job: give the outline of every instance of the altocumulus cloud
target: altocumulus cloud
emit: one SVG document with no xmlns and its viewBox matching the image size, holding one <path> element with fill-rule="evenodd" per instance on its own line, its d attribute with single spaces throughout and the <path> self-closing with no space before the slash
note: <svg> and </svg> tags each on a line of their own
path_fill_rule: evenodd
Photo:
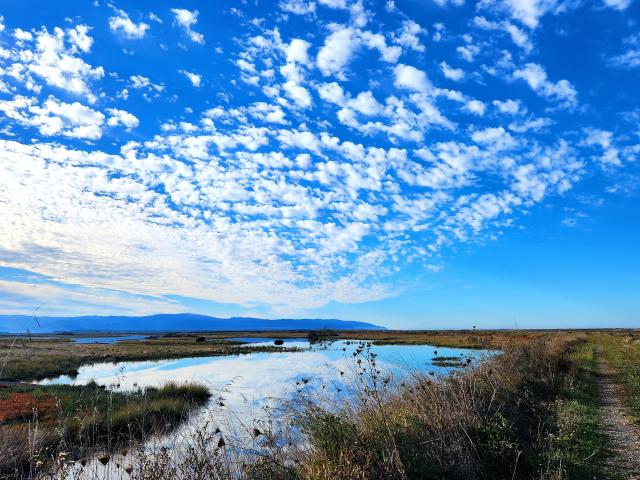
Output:
<svg viewBox="0 0 640 480">
<path fill-rule="evenodd" d="M 0 174 L 0 265 L 39 274 L 55 283 L 29 288 L 54 302 L 63 303 L 63 285 L 75 286 L 71 299 L 79 304 L 111 305 L 118 311 L 180 310 L 178 296 L 249 306 L 265 306 L 279 314 L 319 308 L 331 302 L 359 303 L 397 294 L 393 286 L 411 264 L 433 273 L 452 245 L 493 240 L 545 200 L 567 197 L 582 179 L 624 171 L 639 155 L 637 136 L 620 134 L 599 116 L 588 114 L 589 91 L 579 90 L 585 78 L 568 78 L 536 53 L 536 39 L 547 16 L 573 15 L 552 1 L 488 1 L 469 12 L 461 2 L 436 2 L 433 15 L 453 8 L 470 15 L 457 22 L 422 24 L 391 1 L 382 10 L 363 0 L 282 1 L 275 8 L 212 6 L 197 11 L 137 2 L 135 8 L 97 7 L 90 13 L 74 12 L 71 22 L 14 24 L 9 15 L 0 20 Z M 618 56 L 601 68 L 636 68 L 637 37 L 620 33 Z M 29 289 L 18 282 L 4 280 L 0 287 L 12 293 L 13 309 Z M 630 7 L 626 1 L 606 2 L 613 14 Z M 82 19 L 101 17 L 101 26 Z"/>
</svg>

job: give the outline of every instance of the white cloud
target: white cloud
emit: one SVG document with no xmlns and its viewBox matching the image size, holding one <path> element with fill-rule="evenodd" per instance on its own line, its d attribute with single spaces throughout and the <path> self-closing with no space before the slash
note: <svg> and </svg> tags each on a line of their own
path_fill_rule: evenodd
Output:
<svg viewBox="0 0 640 480">
<path fill-rule="evenodd" d="M 35 33 L 35 46 L 31 48 L 31 42 L 19 42 L 18 48 L 11 51 L 4 51 L 3 58 L 10 62 L 10 68 L 0 70 L 0 75 L 7 75 L 25 85 L 27 89 L 37 93 L 41 90 L 40 82 L 66 91 L 71 94 L 83 96 L 93 103 L 97 97 L 91 89 L 91 84 L 105 75 L 102 67 L 93 67 L 78 56 L 79 51 L 85 53 L 89 51 L 93 40 L 88 34 L 89 28 L 83 25 L 78 26 L 64 30 L 58 27 L 54 28 L 53 34 L 43 27 Z"/>
<path fill-rule="evenodd" d="M 585 140 L 585 145 L 598 146 L 603 150 L 603 154 L 598 159 L 604 164 L 617 166 L 621 165 L 621 161 L 619 157 L 619 151 L 613 144 L 613 132 L 599 129 L 588 129 L 586 132 L 587 136 Z"/>
<path fill-rule="evenodd" d="M 335 9 L 346 9 L 347 7 L 347 1 L 345 0 L 318 0 L 318 3 L 327 7 Z"/>
<path fill-rule="evenodd" d="M 475 45 L 471 44 L 466 44 L 468 45 L 458 46 L 456 49 L 457 52 L 462 58 L 468 62 L 473 62 L 475 57 L 480 51 L 479 47 Z"/>
<path fill-rule="evenodd" d="M 279 6 L 283 11 L 299 15 L 304 15 L 314 13 L 316 10 L 316 4 L 314 1 L 296 0 L 284 0 L 279 3 Z"/>
<path fill-rule="evenodd" d="M 132 87 L 137 89 L 146 87 L 150 85 L 151 85 L 150 79 L 141 75 L 134 75 L 130 77 Z"/>
<path fill-rule="evenodd" d="M 282 10 L 266 18 L 250 19 L 237 10 L 227 19 L 251 30 L 223 45 L 235 74 L 206 81 L 196 73 L 181 71 L 204 95 L 182 95 L 189 86 L 183 80 L 170 88 L 158 82 L 164 75 L 151 64 L 140 66 L 137 75 L 117 70 L 117 61 L 103 84 L 96 83 L 105 73 L 82 60 L 94 44 L 87 26 L 48 30 L 23 27 L 33 35 L 5 33 L 0 55 L 0 112 L 3 134 L 18 141 L 0 140 L 0 178 L 11 179 L 0 187 L 0 265 L 26 269 L 94 290 L 159 299 L 170 294 L 281 311 L 322 306 L 332 302 L 383 298 L 390 291 L 386 284 L 393 272 L 412 262 L 429 262 L 448 244 L 489 240 L 502 232 L 521 214 L 548 196 L 567 192 L 582 176 L 593 173 L 592 163 L 611 169 L 639 152 L 622 143 L 628 141 L 611 131 L 581 130 L 578 111 L 560 111 L 529 94 L 516 97 L 524 82 L 539 95 L 564 106 L 577 105 L 577 93 L 568 81 L 551 82 L 540 64 L 514 65 L 532 49 L 530 31 L 513 20 L 477 20 L 472 36 L 454 23 L 429 26 L 433 41 L 445 40 L 447 45 L 427 50 L 425 30 L 392 6 L 393 22 L 383 22 L 359 1 L 280 2 Z M 198 41 L 197 12 L 173 9 L 174 23 Z M 454 80 L 470 79 L 445 89 L 432 85 L 428 74 Z M 453 68 L 459 54 L 468 61 L 487 60 L 473 69 Z M 139 108 L 140 94 L 150 101 L 162 95 L 156 108 Z M 51 95 L 49 87 L 65 88 L 65 102 Z M 327 37 L 313 38 L 306 24 L 317 26 Z M 54 73 L 31 71 L 31 65 L 49 65 Z M 307 16 L 283 25 L 296 11 Z M 126 134 L 143 122 L 146 129 Z M 478 93 L 494 91 L 499 100 Z M 146 132 L 159 124 L 154 135 Z"/>
<path fill-rule="evenodd" d="M 619 55 L 614 56 L 610 61 L 610 64 L 617 67 L 629 69 L 636 68 L 640 67 L 640 49 L 636 48 L 629 48 L 627 51 Z"/>
<path fill-rule="evenodd" d="M 308 50 L 310 46 L 310 43 L 304 40 L 300 39 L 293 39 L 289 44 L 286 49 L 286 54 L 287 62 L 300 63 L 304 65 L 308 65 L 309 63 Z"/>
<path fill-rule="evenodd" d="M 557 0 L 501 0 L 504 7 L 511 13 L 512 17 L 532 29 L 538 26 L 540 18 L 557 7 L 558 3 Z"/>
<path fill-rule="evenodd" d="M 439 64 L 444 77 L 454 81 L 459 81 L 463 79 L 465 75 L 465 73 L 462 69 L 449 66 L 444 60 Z"/>
<path fill-rule="evenodd" d="M 317 64 L 324 76 L 334 74 L 341 74 L 349 62 L 353 54 L 360 45 L 360 41 L 355 31 L 350 28 L 344 28 L 334 32 L 326 38 L 323 46 L 319 51 L 317 57 Z"/>
<path fill-rule="evenodd" d="M 116 15 L 109 18 L 109 27 L 112 32 L 120 34 L 129 39 L 140 39 L 144 37 L 148 29 L 150 28 L 149 25 L 143 22 L 135 23 L 130 19 L 127 13 L 122 10 L 116 10 Z"/>
<path fill-rule="evenodd" d="M 378 50 L 383 60 L 389 63 L 396 63 L 403 50 L 398 46 L 389 46 L 384 36 L 380 34 L 376 34 L 366 31 L 349 27 L 341 27 L 332 32 L 325 40 L 317 55 L 317 64 L 324 76 L 333 75 L 344 77 L 346 68 L 352 57 L 359 48 L 363 46 L 373 49 Z"/>
<path fill-rule="evenodd" d="M 148 18 L 153 21 L 158 22 L 156 23 L 161 24 L 163 23 L 162 19 L 152 12 L 148 13 Z"/>
<path fill-rule="evenodd" d="M 17 95 L 13 100 L 0 101 L 0 111 L 9 118 L 24 125 L 37 128 L 41 135 L 46 136 L 61 135 L 72 138 L 94 140 L 99 139 L 102 134 L 102 126 L 105 116 L 101 113 L 76 102 L 69 104 L 50 97 L 41 105 L 36 99 Z"/>
<path fill-rule="evenodd" d="M 431 84 L 427 77 L 426 73 L 412 66 L 401 64 L 394 68 L 395 84 L 398 88 L 403 88 L 413 90 L 417 92 L 425 92 L 431 88 Z"/>
<path fill-rule="evenodd" d="M 172 8 L 171 11 L 174 14 L 175 20 L 185 31 L 191 40 L 196 43 L 205 44 L 204 35 L 193 30 L 192 26 L 196 24 L 199 13 L 197 10 L 191 11 L 186 9 L 176 8 Z"/>
<path fill-rule="evenodd" d="M 505 150 L 514 148 L 516 146 L 516 142 L 512 136 L 502 127 L 492 127 L 479 130 L 477 130 L 472 133 L 471 137 L 473 141 L 480 144 L 489 145 L 495 150 Z"/>
<path fill-rule="evenodd" d="M 478 100 L 471 100 L 466 103 L 466 104 L 465 108 L 470 112 L 476 115 L 483 116 L 486 110 L 486 105 L 482 102 Z"/>
<path fill-rule="evenodd" d="M 515 44 L 523 49 L 526 53 L 530 53 L 533 49 L 533 45 L 528 35 L 521 29 L 514 25 L 510 23 L 505 22 L 503 25 L 504 27 L 510 35 L 512 40 Z"/>
<path fill-rule="evenodd" d="M 86 53 L 90 52 L 91 48 L 93 44 L 93 38 L 88 35 L 91 28 L 85 25 L 77 25 L 76 27 L 70 28 L 67 32 L 71 44 L 78 48 L 82 52 Z"/>
<path fill-rule="evenodd" d="M 549 98 L 561 101 L 563 107 L 571 107 L 576 105 L 577 101 L 577 92 L 573 86 L 569 81 L 563 79 L 555 83 L 549 81 L 546 72 L 543 67 L 538 64 L 531 63 L 527 63 L 524 67 L 516 70 L 513 74 L 513 78 L 525 80 L 534 91 L 540 95 Z"/>
<path fill-rule="evenodd" d="M 14 31 L 13 35 L 16 40 L 21 41 L 30 41 L 33 39 L 33 35 L 29 32 L 23 30 L 17 27 Z"/>
<path fill-rule="evenodd" d="M 339 84 L 335 82 L 328 83 L 322 84 L 318 87 L 318 92 L 321 98 L 326 101 L 339 105 L 343 105 L 345 101 L 345 96 L 344 92 L 342 88 Z"/>
<path fill-rule="evenodd" d="M 476 16 L 473 21 L 474 25 L 483 30 L 502 31 L 506 31 L 510 36 L 513 42 L 524 50 L 527 54 L 531 52 L 533 48 L 533 44 L 527 32 L 508 21 L 497 22 L 488 20 L 484 17 L 480 16 Z"/>
<path fill-rule="evenodd" d="M 389 63 L 396 63 L 402 52 L 402 49 L 398 46 L 391 46 L 387 45 L 385 37 L 381 34 L 377 33 L 376 34 L 366 31 L 359 31 L 360 36 L 364 45 L 368 46 L 369 48 L 378 50 L 383 60 Z"/>
<path fill-rule="evenodd" d="M 554 125 L 555 122 L 549 118 L 532 118 L 518 122 L 513 122 L 509 124 L 509 130 L 519 133 L 524 133 L 530 131 L 538 132 L 551 126 Z"/>
<path fill-rule="evenodd" d="M 371 91 L 367 91 L 365 92 L 360 92 L 354 99 L 349 102 L 349 106 L 356 111 L 365 115 L 371 116 L 379 114 L 383 110 L 383 106 L 375 99 Z"/>
<path fill-rule="evenodd" d="M 183 307 L 178 302 L 158 297 L 146 297 L 134 296 L 121 292 L 104 289 L 62 284 L 58 282 L 51 284 L 27 281 L 0 280 L 0 288 L 4 294 L 0 302 L 0 306 L 5 313 L 11 313 L 20 314 L 25 312 L 25 305 L 42 305 L 41 313 L 46 311 L 48 315 L 57 315 L 64 316 L 69 314 L 71 308 L 76 315 L 94 315 L 98 306 L 101 313 L 105 315 L 111 314 L 115 315 L 130 314 L 139 315 L 154 314 L 160 311 L 169 313 L 174 312 L 183 312 Z"/>
<path fill-rule="evenodd" d="M 503 101 L 499 100 L 495 100 L 491 103 L 502 113 L 506 113 L 509 114 L 514 115 L 520 112 L 521 107 L 519 101 L 515 101 L 510 99 Z"/>
<path fill-rule="evenodd" d="M 421 42 L 419 36 L 428 33 L 418 24 L 411 20 L 403 20 L 402 27 L 398 34 L 394 35 L 393 38 L 394 43 L 406 48 L 419 52 L 423 52 L 427 49 L 425 47 Z"/>
<path fill-rule="evenodd" d="M 283 84 L 283 87 L 288 96 L 294 101 L 297 106 L 304 108 L 309 108 L 312 104 L 312 98 L 308 90 L 302 86 L 293 81 L 288 81 Z"/>
<path fill-rule="evenodd" d="M 632 2 L 634 0 L 604 0 L 604 4 L 608 7 L 612 8 L 616 10 L 623 10 L 627 9 Z"/>
<path fill-rule="evenodd" d="M 286 114 L 279 105 L 271 105 L 264 102 L 256 102 L 251 106 L 249 110 L 252 115 L 265 121 L 269 123 L 283 124 L 287 124 L 286 118 Z"/>
<path fill-rule="evenodd" d="M 165 89 L 164 84 L 160 83 L 157 84 L 153 82 L 147 77 L 140 75 L 133 75 L 129 77 L 130 87 L 137 90 L 141 90 L 143 92 L 143 96 L 147 101 L 151 101 L 159 96 Z M 126 95 L 128 98 L 129 93 L 127 90 Z"/>
<path fill-rule="evenodd" d="M 184 70 L 179 70 L 179 74 L 180 73 L 186 77 L 191 83 L 194 87 L 200 87 L 201 85 L 202 80 L 202 76 L 193 72 L 191 72 Z"/>
<path fill-rule="evenodd" d="M 108 120 L 107 119 L 107 124 L 112 127 L 121 125 L 129 129 L 135 128 L 139 125 L 139 121 L 137 117 L 130 113 L 126 111 L 114 108 L 109 108 L 106 110 L 110 116 Z"/>
<path fill-rule="evenodd" d="M 316 153 L 320 153 L 321 148 L 321 144 L 317 137 L 312 132 L 295 130 L 280 130 L 278 134 L 278 141 L 284 146 L 290 148 L 296 148 L 310 151 Z"/>
<path fill-rule="evenodd" d="M 466 0 L 434 0 L 434 4 L 435 3 L 441 7 L 445 7 L 450 4 L 454 6 L 460 6 L 464 5 L 465 1 Z"/>
</svg>

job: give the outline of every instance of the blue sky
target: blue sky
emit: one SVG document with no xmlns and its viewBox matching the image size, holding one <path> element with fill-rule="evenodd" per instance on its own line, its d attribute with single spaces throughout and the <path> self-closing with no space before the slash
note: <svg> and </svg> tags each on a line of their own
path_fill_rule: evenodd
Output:
<svg viewBox="0 0 640 480">
<path fill-rule="evenodd" d="M 639 188 L 640 124 L 640 2 L 632 0 L 578 0 L 386 1 L 343 0 L 221 1 L 73 1 L 54 6 L 51 2 L 4 0 L 0 14 L 0 314 L 39 312 L 52 315 L 188 312 L 230 315 L 334 317 L 370 321 L 399 328 L 638 326 L 640 318 Z"/>
</svg>

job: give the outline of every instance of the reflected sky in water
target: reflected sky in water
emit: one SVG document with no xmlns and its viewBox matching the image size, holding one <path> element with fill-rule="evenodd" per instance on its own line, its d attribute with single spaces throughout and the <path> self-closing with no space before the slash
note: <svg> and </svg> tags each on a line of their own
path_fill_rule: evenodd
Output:
<svg viewBox="0 0 640 480">
<path fill-rule="evenodd" d="M 123 390 L 133 390 L 139 387 L 160 386 L 168 382 L 195 382 L 207 385 L 215 397 L 222 391 L 226 404 L 259 406 L 271 398 L 284 398 L 301 386 L 304 378 L 306 388 L 322 388 L 330 394 L 342 389 L 341 385 L 354 375 L 356 358 L 353 354 L 362 342 L 352 341 L 338 341 L 323 345 L 311 345 L 305 340 L 298 339 L 287 343 L 286 347 L 299 347 L 302 351 L 292 352 L 263 352 L 238 355 L 173 359 L 154 361 L 129 361 L 113 363 L 98 363 L 81 367 L 76 377 L 63 376 L 42 381 L 43 384 L 58 383 L 80 385 L 93 381 L 111 388 Z M 452 369 L 435 365 L 431 362 L 435 356 L 457 357 L 464 361 L 469 357 L 474 362 L 489 352 L 462 349 L 437 347 L 426 345 L 373 345 L 370 350 L 376 355 L 377 366 L 381 371 L 397 378 L 409 371 L 432 372 L 437 375 L 445 374 Z M 272 344 L 273 339 L 251 338 L 252 342 Z"/>
<path fill-rule="evenodd" d="M 107 337 L 103 336 L 93 337 L 74 337 L 73 340 L 74 343 L 86 344 L 95 343 L 110 344 L 119 342 L 123 341 L 142 340 L 147 338 L 147 336 L 141 335 L 129 335 L 127 336 L 117 336 Z"/>
</svg>

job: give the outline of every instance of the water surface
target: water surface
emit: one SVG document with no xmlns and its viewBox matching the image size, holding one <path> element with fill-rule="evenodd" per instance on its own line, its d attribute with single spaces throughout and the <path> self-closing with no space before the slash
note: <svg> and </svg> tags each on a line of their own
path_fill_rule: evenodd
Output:
<svg viewBox="0 0 640 480">
<path fill-rule="evenodd" d="M 97 343 L 108 344 L 113 344 L 122 341 L 139 340 L 143 340 L 149 337 L 142 335 L 129 335 L 127 336 L 109 336 L 87 337 L 74 337 L 73 340 L 74 343 L 87 344 Z"/>
<path fill-rule="evenodd" d="M 308 341 L 304 338 L 281 338 L 273 337 L 275 338 L 265 337 L 234 337 L 225 339 L 232 341 L 241 342 L 245 345 L 250 346 L 275 346 L 274 342 L 278 339 L 282 341 L 284 345 L 285 343 L 287 348 L 294 347 L 300 347 L 305 348 L 309 346 Z"/>
<path fill-rule="evenodd" d="M 64 384 L 81 385 L 92 381 L 110 388 L 122 390 L 132 390 L 143 387 L 157 387 L 169 382 L 195 382 L 205 384 L 214 395 L 224 391 L 225 398 L 232 404 L 244 405 L 248 404 L 261 405 L 266 399 L 286 397 L 303 383 L 308 388 L 324 388 L 328 395 L 343 389 L 343 384 L 353 377 L 358 367 L 357 361 L 366 362 L 366 351 L 359 353 L 367 342 L 341 340 L 326 344 L 310 345 L 308 341 L 300 339 L 290 339 L 286 347 L 298 347 L 300 351 L 253 352 L 247 354 L 144 361 L 126 361 L 114 363 L 98 363 L 82 366 L 74 378 L 64 375 L 55 378 L 43 380 L 42 384 Z M 375 357 L 377 369 L 386 374 L 399 378 L 416 371 L 445 375 L 456 368 L 432 363 L 435 357 L 457 357 L 464 361 L 471 359 L 471 366 L 484 356 L 491 355 L 488 351 L 437 347 L 426 345 L 372 345 L 369 352 Z M 254 338 L 256 345 L 265 340 L 264 344 L 273 345 L 273 339 Z"/>
</svg>

